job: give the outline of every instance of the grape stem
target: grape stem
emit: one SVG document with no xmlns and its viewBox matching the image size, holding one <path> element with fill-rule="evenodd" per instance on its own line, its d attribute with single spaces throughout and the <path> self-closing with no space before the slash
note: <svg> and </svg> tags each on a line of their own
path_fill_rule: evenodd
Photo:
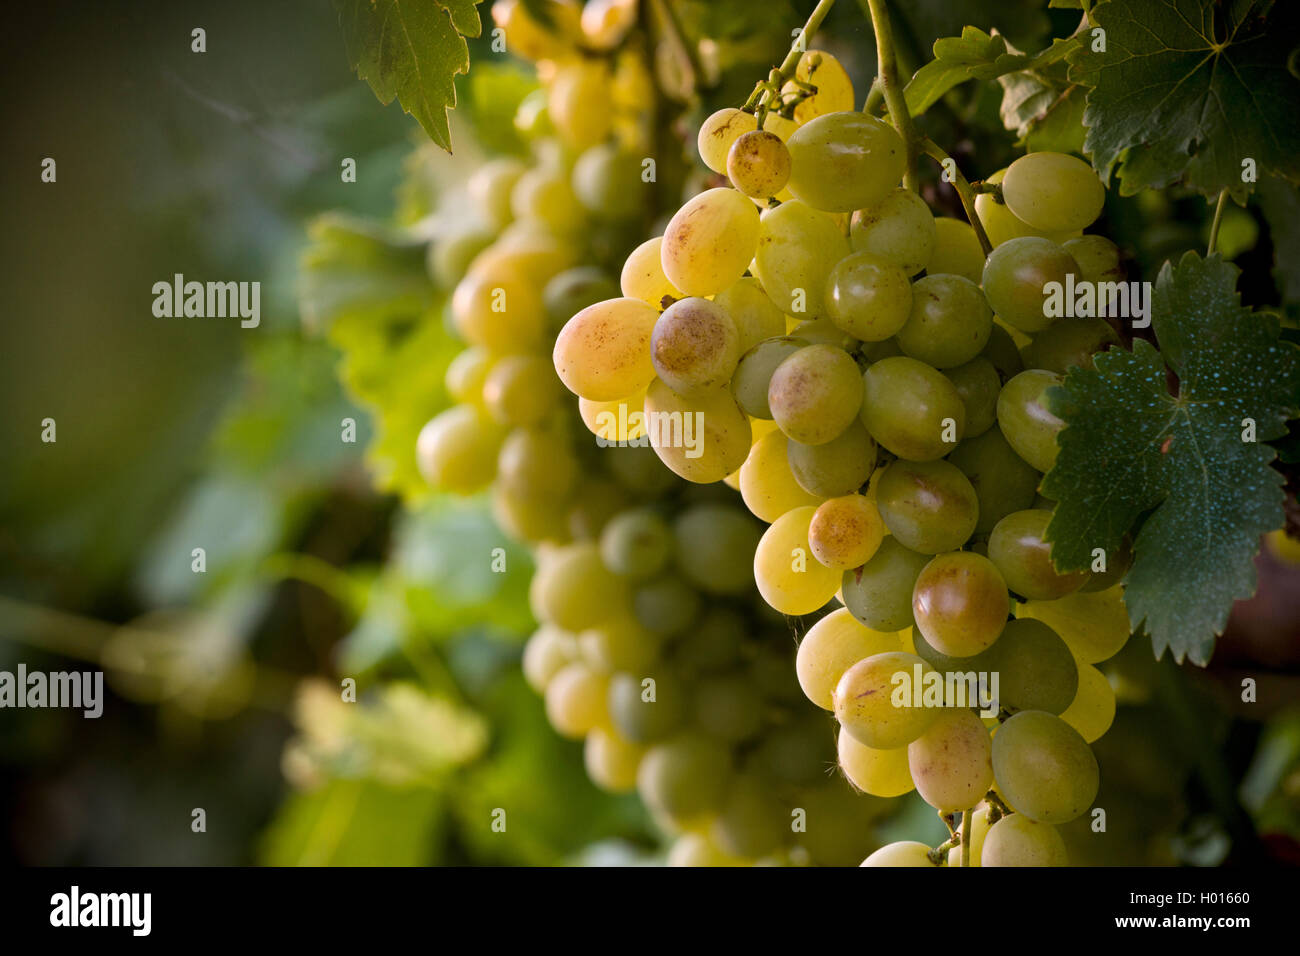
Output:
<svg viewBox="0 0 1300 956">
<path fill-rule="evenodd" d="M 967 217 L 986 257 L 992 252 L 992 245 L 975 210 L 975 194 L 970 184 L 963 175 L 953 159 L 928 137 L 923 137 L 920 142 L 922 152 L 939 162 L 947 172 L 950 168 L 954 177 L 952 184 L 957 192 Z"/>
<path fill-rule="evenodd" d="M 1209 237 L 1206 256 L 1208 257 L 1215 254 L 1221 221 L 1226 205 L 1229 193 L 1225 187 L 1219 194 Z"/>
<path fill-rule="evenodd" d="M 819 0 L 780 66 L 773 72 L 769 78 L 759 82 L 742 108 L 747 112 L 755 112 L 759 107 L 769 105 L 774 94 L 779 97 L 781 87 L 786 80 L 790 79 L 798 64 L 800 58 L 806 50 L 809 38 L 816 32 L 834 4 L 835 0 Z"/>
<path fill-rule="evenodd" d="M 962 814 L 960 867 L 970 867 L 970 851 L 973 808 L 964 810 Z"/>
<path fill-rule="evenodd" d="M 899 75 L 893 36 L 885 0 L 868 0 L 878 56 L 878 77 L 892 123 L 904 141 L 906 162 L 904 178 L 904 187 L 917 192 L 916 159 L 918 152 L 918 135 L 908 109 Z"/>
<path fill-rule="evenodd" d="M 1010 815 L 1012 812 L 993 790 L 989 790 L 985 796 L 985 801 L 989 803 L 994 810 L 990 815 L 990 823 L 994 822 L 994 819 Z"/>
</svg>

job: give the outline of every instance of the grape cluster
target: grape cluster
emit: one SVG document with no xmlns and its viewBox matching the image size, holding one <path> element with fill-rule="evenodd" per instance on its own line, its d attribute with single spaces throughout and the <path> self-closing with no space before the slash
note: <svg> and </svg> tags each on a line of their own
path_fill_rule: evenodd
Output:
<svg viewBox="0 0 1300 956">
<path fill-rule="evenodd" d="M 1065 846 L 1055 827 L 1088 811 L 1098 790 L 1098 768 L 1088 744 L 1106 731 L 1114 715 L 1114 694 L 1095 664 L 1116 653 L 1130 635 L 1119 594 L 1129 556 L 1101 553 L 1091 572 L 1060 573 L 1044 535 L 1054 504 L 1037 494 L 1041 476 L 1053 466 L 1061 423 L 1044 402 L 1045 391 L 1118 337 L 1101 319 L 1050 318 L 1043 304 L 1048 282 L 1107 282 L 1122 278 L 1118 249 L 1104 237 L 1082 233 L 1102 212 L 1105 188 L 1087 164 L 1063 153 L 1031 152 L 987 178 L 976 212 L 994 248 L 986 257 L 973 226 L 933 214 L 921 196 L 898 185 L 905 172 L 905 144 L 891 125 L 855 108 L 852 84 L 832 55 L 809 50 L 777 102 L 713 113 L 698 131 L 699 156 L 727 182 L 688 198 L 662 233 L 633 250 L 620 273 L 621 294 L 579 310 L 561 329 L 552 356 L 560 380 L 584 402 L 623 408 L 667 467 L 690 482 L 730 484 L 767 527 L 754 552 L 754 579 L 766 604 L 785 615 L 808 615 L 840 602 L 809 629 L 798 650 L 797 674 L 807 697 L 839 720 L 838 762 L 848 779 L 868 794 L 889 798 L 915 790 L 948 820 L 964 813 L 969 863 L 999 865 L 1063 863 Z M 893 692 L 907 683 L 956 687 L 964 674 L 991 698 L 897 703 Z M 884 847 L 865 862 L 872 866 L 946 863 L 943 849 L 905 842 Z M 699 442 L 683 441 L 694 421 Z"/>
</svg>

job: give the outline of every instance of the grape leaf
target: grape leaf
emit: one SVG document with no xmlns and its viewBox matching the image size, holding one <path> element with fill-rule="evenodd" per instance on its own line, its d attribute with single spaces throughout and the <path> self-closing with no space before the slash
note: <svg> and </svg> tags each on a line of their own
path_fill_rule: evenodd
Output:
<svg viewBox="0 0 1300 956">
<path fill-rule="evenodd" d="M 465 37 L 479 37 L 482 27 L 476 5 L 482 0 L 333 0 L 344 32 L 349 62 L 360 78 L 367 80 L 380 102 L 387 105 L 397 96 L 404 110 L 416 118 L 433 141 L 448 152 L 452 151 L 447 111 L 457 105 L 453 76 L 469 72 L 469 56 Z"/>
<path fill-rule="evenodd" d="M 1300 179 L 1300 125 L 1293 114 L 1300 99 L 1300 79 L 1288 70 L 1288 56 L 1295 44 L 1299 3 L 1278 3 L 1266 20 L 1272 0 L 1239 0 L 1230 4 L 1207 0 L 1153 0 L 1138 5 L 1111 1 L 1094 6 L 1091 21 L 1104 32 L 1105 51 L 1094 51 L 1092 42 L 1070 54 L 1071 78 L 1090 87 L 1084 121 L 1088 128 L 1085 149 L 1105 182 L 1117 171 L 1122 196 L 1180 181 L 1208 196 L 1227 188 L 1242 202 L 1250 186 L 1242 181 L 1244 159 L 1254 159 L 1260 173 L 1270 169 L 1293 181 Z"/>
<path fill-rule="evenodd" d="M 1286 433 L 1288 419 L 1300 414 L 1300 349 L 1280 340 L 1277 318 L 1242 307 L 1234 288 L 1239 270 L 1215 256 L 1205 260 L 1189 252 L 1176 267 L 1164 265 L 1152 294 L 1151 321 L 1163 353 L 1144 340 L 1135 340 L 1133 352 L 1115 348 L 1095 357 L 1093 369 L 1072 368 L 1062 386 L 1048 391 L 1049 408 L 1065 422 L 1058 460 L 1043 482 L 1043 493 L 1058 502 L 1047 533 L 1060 569 L 1088 568 L 1094 547 L 1113 555 L 1142 515 L 1151 510 L 1134 540 L 1134 563 L 1127 577 L 1126 601 L 1134 628 L 1145 622 L 1158 657 L 1169 647 L 1175 659 L 1206 663 L 1234 601 L 1249 596 L 1256 586 L 1253 560 L 1261 535 L 1282 525 L 1282 475 L 1270 466 L 1276 451 L 1264 443 Z M 1166 382 L 1167 366 L 1180 377 L 1178 395 L 1170 395 Z M 1255 441 L 1244 440 L 1245 419 L 1255 422 Z"/>
<path fill-rule="evenodd" d="M 1078 152 L 1082 150 L 1084 134 L 1082 120 L 1086 102 L 1086 91 L 1082 87 L 1069 81 L 1065 56 L 1082 42 L 1077 38 L 1055 41 L 1052 47 L 1037 56 L 1028 68 L 999 76 L 998 80 L 1004 91 L 1000 112 L 1004 126 L 1018 136 L 1017 145 L 1031 150 L 1049 150 L 1063 152 Z"/>
</svg>

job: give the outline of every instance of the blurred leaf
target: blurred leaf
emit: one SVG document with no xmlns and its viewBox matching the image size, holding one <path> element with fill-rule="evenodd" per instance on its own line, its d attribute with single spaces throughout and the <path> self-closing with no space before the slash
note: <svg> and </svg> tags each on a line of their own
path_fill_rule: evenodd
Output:
<svg viewBox="0 0 1300 956">
<path fill-rule="evenodd" d="M 1300 192 L 1279 178 L 1268 176 L 1260 181 L 1258 196 L 1260 206 L 1268 222 L 1274 250 L 1273 276 L 1285 303 L 1300 303 Z"/>
<path fill-rule="evenodd" d="M 464 37 L 479 37 L 482 26 L 476 6 L 480 0 L 428 0 L 422 3 L 402 3 L 397 0 L 333 0 L 344 34 L 349 62 L 360 78 L 367 80 L 381 103 L 387 105 L 397 96 L 404 110 L 414 116 L 432 140 L 450 153 L 451 143 L 447 112 L 457 104 L 453 77 L 469 70 L 468 50 Z"/>
</svg>

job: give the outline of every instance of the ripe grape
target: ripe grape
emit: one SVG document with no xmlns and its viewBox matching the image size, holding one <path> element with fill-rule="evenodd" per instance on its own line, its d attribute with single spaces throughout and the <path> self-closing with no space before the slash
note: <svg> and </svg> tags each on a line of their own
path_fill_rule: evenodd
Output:
<svg viewBox="0 0 1300 956">
<path fill-rule="evenodd" d="M 583 661 L 593 669 L 606 674 L 621 671 L 638 671 L 652 664 L 659 654 L 659 636 L 641 626 L 631 614 L 621 612 L 578 634 L 578 645 Z"/>
<path fill-rule="evenodd" d="M 1035 822 L 1057 824 L 1069 822 L 1082 814 L 1091 806 L 1098 790 L 1099 774 L 1096 758 L 1082 737 L 1060 718 L 1040 711 L 1022 711 L 1002 724 L 993 738 L 993 765 L 997 788 L 1011 807 Z M 987 862 L 990 849 L 987 838 L 984 853 Z"/>
<path fill-rule="evenodd" d="M 844 672 L 859 660 L 882 653 L 903 650 L 901 636 L 896 632 L 879 632 L 866 627 L 856 620 L 846 608 L 839 608 L 822 618 L 809 629 L 800 643 L 796 657 L 796 671 L 800 686 L 810 701 L 825 710 L 833 710 L 833 692 Z"/>
<path fill-rule="evenodd" d="M 966 363 L 980 354 L 989 339 L 994 318 L 978 285 L 960 276 L 931 274 L 916 281 L 912 286 L 911 307 L 906 321 L 897 332 L 897 341 L 904 354 L 939 369 L 947 369 Z"/>
<path fill-rule="evenodd" d="M 1021 813 L 1004 817 L 992 826 L 985 837 L 980 858 L 980 866 L 997 867 L 1024 866 L 1034 867 L 1065 866 L 1068 861 L 1065 845 L 1055 827 L 1050 824 L 1035 822 Z"/>
<path fill-rule="evenodd" d="M 936 554 L 960 548 L 974 531 L 978 516 L 978 500 L 973 486 L 957 467 L 945 461 L 913 462 L 898 460 L 885 467 L 876 486 L 876 503 L 885 525 L 899 542 L 911 550 L 925 554 Z"/>
<path fill-rule="evenodd" d="M 608 682 L 604 675 L 582 663 L 571 663 L 562 668 L 547 684 L 544 697 L 547 717 L 552 726 L 562 735 L 574 739 L 580 738 L 608 720 L 607 704 Z"/>
<path fill-rule="evenodd" d="M 754 348 L 760 343 L 773 337 L 783 336 L 786 330 L 785 316 L 770 299 L 757 279 L 750 277 L 745 277 L 714 297 L 713 303 L 726 311 L 734 323 L 740 336 L 740 349 L 742 354 Z"/>
<path fill-rule="evenodd" d="M 1096 663 L 1110 658 L 1123 648 L 1130 636 L 1129 616 L 1122 598 L 1123 588 L 1116 586 L 1107 591 L 1095 592 L 1078 592 L 1053 601 L 1029 601 L 1017 607 L 1017 616 L 1041 621 L 1053 629 L 1065 642 L 1077 658 L 1084 663 Z"/>
<path fill-rule="evenodd" d="M 966 413 L 965 441 L 986 433 L 996 422 L 997 398 L 1001 390 L 1002 383 L 997 370 L 991 361 L 981 355 L 962 365 L 944 370 L 944 374 L 955 386 L 962 400 Z"/>
<path fill-rule="evenodd" d="M 625 597 L 626 591 L 622 581 L 605 567 L 596 544 L 580 543 L 556 549 L 540 559 L 529 589 L 530 605 L 536 617 L 575 634 L 595 625 L 608 616 L 611 607 L 616 607 Z"/>
<path fill-rule="evenodd" d="M 676 565 L 686 579 L 707 594 L 720 595 L 747 593 L 752 583 L 750 570 L 761 533 L 759 526 L 750 516 L 730 504 L 705 504 L 693 505 L 680 513 L 673 523 Z"/>
<path fill-rule="evenodd" d="M 495 237 L 472 225 L 440 239 L 430 244 L 427 256 L 427 266 L 430 277 L 442 288 L 452 288 L 463 278 L 474 259 L 494 241 Z"/>
<path fill-rule="evenodd" d="M 907 745 L 922 735 L 938 716 L 939 709 L 916 705 L 913 698 L 914 682 L 921 680 L 931 669 L 921 658 L 905 652 L 895 651 L 874 655 L 857 662 L 842 675 L 833 693 L 834 714 L 843 728 L 860 742 L 874 749 L 890 749 Z"/>
<path fill-rule="evenodd" d="M 889 338 L 903 328 L 913 307 L 913 289 L 903 269 L 884 257 L 866 251 L 856 252 L 841 259 L 829 273 L 823 298 L 827 314 L 836 327 L 863 341 L 880 341 Z"/>
<path fill-rule="evenodd" d="M 687 297 L 668 307 L 658 318 L 651 339 L 651 358 L 656 373 L 665 384 L 679 394 L 687 397 L 721 386 L 730 380 L 740 356 L 740 338 L 734 322 L 724 309 L 707 299 Z"/>
<path fill-rule="evenodd" d="M 923 843 L 912 841 L 897 841 L 880 848 L 867 857 L 859 866 L 866 867 L 930 867 L 939 865 L 930 860 L 929 855 L 931 848 Z"/>
<path fill-rule="evenodd" d="M 855 252 L 868 252 L 890 261 L 910 277 L 927 268 L 933 254 L 937 237 L 935 220 L 926 203 L 919 195 L 906 188 L 899 187 L 886 194 L 880 201 L 869 207 L 854 212 L 851 221 L 850 243 Z"/>
<path fill-rule="evenodd" d="M 790 153 L 785 143 L 773 133 L 766 130 L 755 130 L 742 134 L 732 145 L 727 156 L 726 171 L 734 187 L 747 196 L 760 200 L 775 196 L 784 188 L 789 178 L 791 165 Z"/>
<path fill-rule="evenodd" d="M 498 484 L 520 497 L 549 502 L 561 501 L 575 488 L 579 475 L 579 466 L 571 451 L 567 439 L 554 433 L 536 429 L 517 428 L 511 432 L 503 443 L 497 459 Z"/>
<path fill-rule="evenodd" d="M 452 297 L 452 318 L 457 331 L 467 342 L 501 354 L 534 351 L 541 346 L 545 324 L 543 307 L 536 287 L 515 272 L 498 269 L 478 271 L 473 270 L 457 284 Z"/>
<path fill-rule="evenodd" d="M 550 24 L 545 24 L 534 18 L 527 5 L 519 0 L 500 0 L 491 7 L 493 19 L 506 38 L 510 52 L 529 60 L 554 59 L 571 54 L 574 43 L 580 34 L 581 6 L 574 0 L 548 0 L 543 8 L 550 18 Z"/>
<path fill-rule="evenodd" d="M 727 188 L 714 188 L 699 194 L 686 202 L 670 221 L 663 237 L 661 260 L 664 274 L 671 283 L 688 295 L 709 296 L 721 292 L 741 278 L 754 257 L 759 237 L 759 214 L 753 203 L 741 193 Z"/>
<path fill-rule="evenodd" d="M 512 355 L 503 357 L 494 364 L 484 380 L 483 389 L 484 405 L 495 420 L 505 425 L 526 426 L 538 424 L 547 418 L 560 399 L 560 388 L 551 364 L 545 357 L 534 355 Z"/>
<path fill-rule="evenodd" d="M 680 576 L 672 572 L 666 572 L 651 580 L 638 585 L 632 595 L 632 606 L 635 617 L 645 628 L 659 635 L 668 636 L 678 635 L 693 623 L 702 605 L 700 594 Z"/>
<path fill-rule="evenodd" d="M 544 624 L 527 640 L 522 657 L 522 669 L 526 680 L 535 691 L 542 694 L 553 677 L 564 667 L 577 659 L 579 651 L 574 636 L 552 625 Z"/>
<path fill-rule="evenodd" d="M 816 508 L 811 505 L 792 509 L 776 520 L 762 536 L 754 557 L 754 578 L 760 593 L 771 607 L 784 614 L 795 615 L 807 614 L 819 609 L 833 597 L 839 586 L 840 574 L 820 564 L 810 553 L 808 529 Z"/>
<path fill-rule="evenodd" d="M 1009 621 L 993 646 L 978 656 L 971 666 L 976 671 L 998 674 L 998 703 L 1001 708 L 1012 712 L 1030 710 L 1060 714 L 1071 704 L 1078 690 L 1078 669 L 1068 647 L 1052 629 L 1038 621 L 1022 619 Z"/>
<path fill-rule="evenodd" d="M 1086 228 L 1100 215 L 1105 201 L 1105 189 L 1097 175 L 1087 163 L 1073 156 L 1055 152 L 1034 152 L 1021 157 L 1009 166 L 1002 180 L 1002 193 L 1008 208 L 1020 219 L 1034 228 L 1059 231 L 1071 231 Z"/>
<path fill-rule="evenodd" d="M 606 107 L 610 77 L 603 60 L 575 58 L 567 60 L 558 67 L 549 89 L 547 109 L 556 130 L 567 145 L 579 151 L 592 147 L 605 139 L 611 129 L 612 111 Z"/>
<path fill-rule="evenodd" d="M 935 217 L 936 232 L 933 252 L 926 268 L 930 273 L 959 275 L 977 283 L 981 282 L 985 261 L 985 257 L 978 238 L 970 224 L 950 217 Z"/>
<path fill-rule="evenodd" d="M 586 150 L 575 163 L 572 175 L 573 190 L 582 207 L 597 221 L 623 221 L 633 218 L 640 212 L 646 201 L 647 189 L 641 177 L 641 160 L 611 143 L 603 143 Z"/>
<path fill-rule="evenodd" d="M 617 673 L 610 678 L 608 692 L 608 711 L 611 723 L 616 731 L 627 740 L 638 743 L 648 743 L 663 739 L 674 731 L 684 718 L 688 692 L 680 679 L 666 672 L 651 670 L 645 673 Z"/>
<path fill-rule="evenodd" d="M 795 70 L 794 79 L 815 87 L 817 92 L 797 103 L 794 109 L 794 120 L 802 125 L 819 116 L 835 112 L 850 111 L 855 108 L 855 97 L 851 81 L 847 72 L 837 59 L 828 52 L 817 50 L 808 50 L 801 55 Z M 782 95 L 788 97 L 800 89 L 794 82 L 789 81 L 782 89 Z"/>
<path fill-rule="evenodd" d="M 1079 267 L 1082 279 L 1091 282 L 1122 282 L 1126 280 L 1127 274 L 1120 260 L 1120 250 L 1110 239 L 1096 235 L 1089 235 L 1067 240 L 1062 247 L 1072 256 Z"/>
<path fill-rule="evenodd" d="M 480 347 L 472 346 L 458 352 L 450 362 L 444 374 L 444 385 L 450 397 L 458 404 L 482 405 L 483 397 L 483 387 L 490 369 L 497 359 L 491 352 Z"/>
<path fill-rule="evenodd" d="M 1025 363 L 1029 368 L 1047 370 L 1063 375 L 1072 367 L 1093 368 L 1093 354 L 1120 343 L 1119 337 L 1107 322 L 1098 318 L 1075 318 L 1065 322 L 1054 323 L 1048 330 L 1035 335 L 1023 354 Z"/>
<path fill-rule="evenodd" d="M 1016 454 L 996 425 L 977 437 L 965 439 L 947 459 L 966 475 L 975 490 L 978 500 L 977 533 L 988 534 L 1005 515 L 1031 507 L 1041 475 Z"/>
<path fill-rule="evenodd" d="M 1051 557 L 1051 546 L 1045 539 L 1046 530 L 1052 516 L 1050 511 L 1036 509 L 1015 511 L 1001 519 L 993 529 L 988 544 L 988 556 L 999 569 L 1010 591 L 1024 598 L 1042 600 L 1053 600 L 1080 589 L 1088 577 L 1087 572 L 1060 573 L 1055 569 Z"/>
<path fill-rule="evenodd" d="M 856 788 L 870 795 L 885 798 L 901 796 L 915 789 L 908 762 L 908 746 L 882 750 L 867 747 L 841 727 L 837 740 L 837 755 L 839 766 L 847 778 Z"/>
<path fill-rule="evenodd" d="M 573 315 L 590 305 L 612 298 L 618 298 L 621 294 L 618 284 L 601 269 L 589 266 L 580 266 L 558 273 L 546 283 L 543 293 L 543 303 L 551 332 L 558 332 Z"/>
<path fill-rule="evenodd" d="M 816 117 L 798 128 L 788 139 L 793 169 L 788 185 L 795 197 L 815 208 L 833 212 L 849 212 L 870 206 L 884 198 L 902 180 L 905 164 L 905 151 L 901 136 L 886 122 L 862 112 L 842 111 Z"/>
<path fill-rule="evenodd" d="M 910 743 L 907 748 L 910 775 L 920 796 L 929 804 L 941 812 L 948 813 L 971 808 L 983 797 L 992 782 L 991 743 L 988 731 L 978 717 L 969 709 L 959 708 L 941 711 L 924 733 Z"/>
<path fill-rule="evenodd" d="M 511 207 L 511 198 L 514 186 L 528 167 L 516 158 L 498 158 L 489 161 L 478 168 L 466 181 L 466 190 L 472 202 L 477 206 L 486 222 L 495 229 L 502 229 L 514 219 Z"/>
<path fill-rule="evenodd" d="M 823 295 L 830 270 L 850 252 L 848 241 L 834 216 L 798 201 L 788 201 L 762 213 L 754 262 L 757 275 L 772 301 L 783 313 L 799 317 L 817 317 L 825 314 Z"/>
<path fill-rule="evenodd" d="M 1037 229 L 1017 217 L 1004 202 L 998 200 L 993 193 L 981 193 L 976 196 L 975 203 L 976 213 L 991 243 L 995 247 L 1010 239 L 1028 236 L 1048 238 L 1063 243 L 1071 234 L 1071 230 L 1048 231 Z M 1000 184 L 1003 180 L 1006 170 L 1002 169 L 991 175 L 984 181 L 988 184 Z"/>
<path fill-rule="evenodd" d="M 708 117 L 701 126 L 697 138 L 697 145 L 702 161 L 714 172 L 723 175 L 727 174 L 727 160 L 731 147 L 740 136 L 757 129 L 756 117 L 739 109 L 729 107 L 717 111 Z"/>
<path fill-rule="evenodd" d="M 469 494 L 481 489 L 491 482 L 496 473 L 497 459 L 503 436 L 501 429 L 481 409 L 468 405 L 458 405 L 439 414 L 422 428 L 417 439 L 416 458 L 421 475 L 434 487 L 457 494 Z"/>
<path fill-rule="evenodd" d="M 638 298 L 619 298 L 597 303 L 576 314 L 559 333 L 553 351 L 553 363 L 560 379 L 569 390 L 592 401 L 610 401 L 626 397 L 649 385 L 655 376 L 650 354 L 650 341 L 659 313 Z"/>
<path fill-rule="evenodd" d="M 912 358 L 897 356 L 874 362 L 865 370 L 861 419 L 873 438 L 888 450 L 901 458 L 917 461 L 938 459 L 952 451 L 964 433 L 965 408 L 956 387 L 937 370 Z"/>
<path fill-rule="evenodd" d="M 740 470 L 739 481 L 742 498 L 751 512 L 761 520 L 771 523 L 792 509 L 808 505 L 817 506 L 822 498 L 805 491 L 796 480 L 791 470 L 787 456 L 788 438 L 778 430 L 770 432 L 755 443 Z"/>
<path fill-rule="evenodd" d="M 811 343 L 806 340 L 790 336 L 778 335 L 764 340 L 753 346 L 740 359 L 732 379 L 732 390 L 741 408 L 751 417 L 770 421 L 773 417 L 768 398 L 768 393 L 773 373 L 784 360 Z"/>
<path fill-rule="evenodd" d="M 1021 331 L 1029 333 L 1043 331 L 1056 320 L 1045 313 L 1047 284 L 1055 282 L 1063 288 L 1068 274 L 1078 274 L 1078 267 L 1068 252 L 1052 240 L 1036 237 L 1021 237 L 1008 240 L 993 250 L 984 267 L 982 284 L 988 303 L 999 317 Z"/>
<path fill-rule="evenodd" d="M 755 775 L 744 775 L 734 779 L 730 785 L 726 799 L 710 826 L 709 835 L 724 852 L 753 859 L 760 858 L 777 850 L 785 840 L 788 828 L 788 812 L 782 801 L 773 796 L 769 783 Z"/>
<path fill-rule="evenodd" d="M 652 446 L 664 464 L 679 476 L 693 482 L 708 483 L 719 481 L 736 471 L 745 461 L 752 443 L 752 432 L 749 420 L 741 410 L 728 390 L 720 389 L 689 399 L 677 394 L 661 380 L 655 379 L 647 390 L 644 408 L 648 435 Z"/>
<path fill-rule="evenodd" d="M 968 866 L 981 866 L 982 852 L 983 845 L 991 826 L 989 820 L 991 808 L 983 803 L 972 812 L 969 824 L 970 834 L 968 852 Z M 948 866 L 961 866 L 961 846 L 949 849 Z M 963 826 L 968 825 L 963 820 Z"/>
<path fill-rule="evenodd" d="M 603 727 L 594 727 L 587 736 L 584 745 L 584 764 L 589 777 L 602 789 L 614 793 L 627 793 L 635 790 L 637 771 L 645 752 L 645 747 L 625 740 L 614 731 Z"/>
<path fill-rule="evenodd" d="M 842 571 L 862 566 L 874 556 L 883 538 L 884 524 L 876 504 L 862 495 L 851 494 L 830 499 L 819 506 L 810 525 L 809 540 L 815 557 L 825 566 Z"/>
<path fill-rule="evenodd" d="M 595 402 L 579 397 L 578 405 L 580 416 L 593 435 L 607 443 L 629 442 L 647 434 L 642 414 L 644 405 L 645 393 L 643 389 L 630 396 L 605 402 Z"/>
<path fill-rule="evenodd" d="M 917 627 L 931 646 L 941 653 L 954 657 L 969 657 L 981 652 L 997 640 L 1004 627 L 1010 607 L 1006 586 L 995 566 L 987 558 L 972 552 L 952 552 L 936 556 L 922 570 L 916 580 L 913 597 L 913 610 Z"/>
<path fill-rule="evenodd" d="M 1089 664 L 1077 663 L 1078 687 L 1074 700 L 1060 715 L 1061 719 L 1078 731 L 1085 741 L 1091 743 L 1103 736 L 1112 724 L 1116 710 L 1115 693 L 1105 675 L 1095 667 Z"/>
<path fill-rule="evenodd" d="M 671 532 L 667 524 L 659 514 L 647 508 L 627 510 L 613 517 L 605 526 L 600 536 L 599 547 L 602 560 L 611 571 L 634 580 L 643 580 L 651 577 L 663 570 L 671 554 L 673 541 Z"/>
<path fill-rule="evenodd" d="M 802 349 L 785 359 L 773 372 L 769 385 L 768 400 L 774 419 L 782 432 L 794 441 L 809 445 L 824 444 L 841 434 L 856 418 L 862 405 L 862 380 L 857 364 L 844 350 L 828 345 L 815 344 Z"/>
<path fill-rule="evenodd" d="M 1065 424 L 1049 411 L 1044 400 L 1044 394 L 1047 389 L 1060 384 L 1061 376 L 1044 370 L 1028 370 L 1015 376 L 1003 386 L 998 398 L 998 424 L 1007 441 L 1020 457 L 1039 472 L 1045 473 L 1053 467 L 1058 453 L 1057 436 Z"/>
<path fill-rule="evenodd" d="M 845 572 L 842 581 L 842 593 L 845 604 L 854 617 L 869 628 L 884 631 L 896 631 L 913 625 L 912 597 L 915 584 L 920 573 L 931 557 L 910 551 L 890 536 L 883 539 L 875 555 L 862 568 Z"/>
<path fill-rule="evenodd" d="M 658 310 L 665 308 L 663 301 L 666 296 L 675 300 L 683 298 L 685 294 L 668 280 L 662 267 L 662 253 L 663 237 L 656 237 L 645 241 L 628 255 L 621 272 L 620 285 L 623 296 L 632 299 L 638 299 Z"/>
<path fill-rule="evenodd" d="M 730 772 L 730 751 L 721 743 L 697 734 L 684 734 L 651 747 L 641 761 L 637 776 L 637 788 L 642 798 L 651 809 L 667 816 L 675 823 L 680 824 L 718 810 L 722 805 Z"/>
<path fill-rule="evenodd" d="M 843 496 L 857 491 L 869 478 L 875 466 L 877 452 L 874 442 L 863 426 L 854 421 L 839 435 L 830 441 L 817 445 L 806 445 L 791 440 L 787 446 L 787 458 L 790 470 L 797 484 L 808 493 L 821 498 Z"/>
<path fill-rule="evenodd" d="M 572 235 L 583 227 L 587 215 L 574 190 L 568 174 L 564 169 L 543 165 L 528 169 L 515 184 L 511 196 L 511 207 L 516 221 L 540 222 L 559 235 Z"/>
</svg>

